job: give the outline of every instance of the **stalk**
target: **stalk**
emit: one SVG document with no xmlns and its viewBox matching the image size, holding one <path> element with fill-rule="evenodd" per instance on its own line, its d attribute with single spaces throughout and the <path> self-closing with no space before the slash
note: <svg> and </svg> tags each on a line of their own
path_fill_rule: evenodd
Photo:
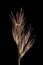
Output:
<svg viewBox="0 0 43 65">
<path fill-rule="evenodd" d="M 20 65 L 20 58 L 18 58 L 18 65 Z"/>
</svg>

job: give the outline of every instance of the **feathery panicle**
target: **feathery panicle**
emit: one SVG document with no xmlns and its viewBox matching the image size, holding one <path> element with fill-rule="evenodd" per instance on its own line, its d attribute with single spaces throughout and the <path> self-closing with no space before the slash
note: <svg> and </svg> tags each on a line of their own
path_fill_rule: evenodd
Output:
<svg viewBox="0 0 43 65">
<path fill-rule="evenodd" d="M 20 65 L 20 60 L 28 50 L 32 47 L 35 40 L 34 37 L 30 40 L 30 36 L 32 32 L 32 28 L 30 24 L 30 27 L 27 33 L 26 32 L 26 36 L 24 32 L 25 21 L 24 12 L 22 11 L 22 7 L 20 12 L 19 14 L 17 10 L 16 19 L 14 17 L 13 13 L 11 11 L 10 19 L 11 17 L 13 27 L 12 30 L 12 34 L 15 42 L 16 42 L 18 50 L 18 58 L 19 56 L 18 60 L 18 64 Z M 29 43 L 28 41 L 29 39 Z"/>
</svg>

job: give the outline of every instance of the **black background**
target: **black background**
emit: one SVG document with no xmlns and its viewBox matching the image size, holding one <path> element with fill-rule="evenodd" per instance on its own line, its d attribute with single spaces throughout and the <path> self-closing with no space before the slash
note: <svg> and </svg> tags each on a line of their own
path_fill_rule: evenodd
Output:
<svg viewBox="0 0 43 65">
<path fill-rule="evenodd" d="M 27 24 L 26 25 L 30 24 L 31 23 L 34 29 L 34 33 L 36 34 L 36 40 L 34 45 L 25 55 L 21 60 L 21 65 L 30 65 L 35 64 L 33 65 L 38 64 L 42 63 L 41 62 L 41 24 L 43 24 L 39 22 L 40 20 L 40 12 L 39 14 L 40 7 L 38 3 L 35 2 L 37 1 L 33 2 L 30 0 L 31 1 L 25 0 L 21 1 L 23 0 L 18 1 L 20 0 L 15 0 L 13 1 L 1 1 L 0 4 L 0 52 L 1 56 L 0 54 L 1 59 L 0 57 L 1 61 L 0 62 L 4 64 L 8 64 L 17 65 L 17 60 L 18 58 L 17 53 L 17 49 L 16 42 L 14 42 L 11 31 L 11 21 L 9 15 L 11 12 L 12 11 L 15 16 L 18 9 L 19 11 L 21 7 L 23 7 L 25 16 L 27 20 Z"/>
</svg>

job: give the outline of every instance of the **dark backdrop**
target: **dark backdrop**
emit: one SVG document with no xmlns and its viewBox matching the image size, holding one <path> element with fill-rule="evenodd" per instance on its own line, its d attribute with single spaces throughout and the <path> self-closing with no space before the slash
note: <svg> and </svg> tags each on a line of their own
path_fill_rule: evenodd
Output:
<svg viewBox="0 0 43 65">
<path fill-rule="evenodd" d="M 36 3 L 30 0 L 28 0 L 30 1 L 26 0 L 21 1 L 23 0 L 18 1 L 20 0 L 15 0 L 13 1 L 1 1 L 0 4 L 0 50 L 1 56 L 0 54 L 1 59 L 0 57 L 1 61 L 0 62 L 4 64 L 7 64 L 17 65 L 17 57 L 18 59 L 17 53 L 17 49 L 16 42 L 14 42 L 11 31 L 11 21 L 9 15 L 11 12 L 12 11 L 14 15 L 15 15 L 18 9 L 20 10 L 21 7 L 23 7 L 25 16 L 27 20 L 27 24 L 26 25 L 30 24 L 31 23 L 34 29 L 34 34 L 36 34 L 36 40 L 34 45 L 25 55 L 22 59 L 21 61 L 21 65 L 33 65 L 31 64 L 35 65 L 36 63 L 36 65 L 41 63 L 40 59 L 41 61 L 40 57 L 41 59 L 41 46 L 40 48 L 41 40 L 41 32 L 40 34 L 41 30 L 41 23 L 38 21 L 40 20 L 39 15 L 40 17 L 39 11 L 39 7 L 41 7 L 37 4 L 39 3 L 35 4 Z M 7 63 L 5 63 L 5 62 L 6 62 Z"/>
</svg>

